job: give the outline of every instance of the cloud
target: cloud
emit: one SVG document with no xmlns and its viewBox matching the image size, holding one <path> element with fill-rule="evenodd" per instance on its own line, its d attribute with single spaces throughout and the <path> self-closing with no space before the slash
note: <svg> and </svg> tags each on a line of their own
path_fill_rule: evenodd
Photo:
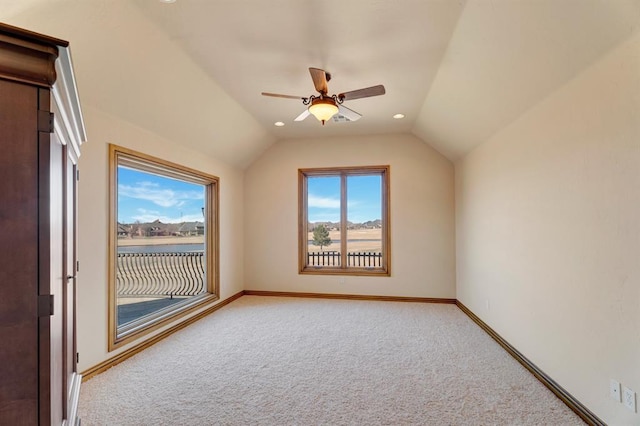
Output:
<svg viewBox="0 0 640 426">
<path fill-rule="evenodd" d="M 150 210 L 142 208 L 137 208 L 136 210 L 138 214 L 145 215 L 154 215 L 158 216 L 162 214 L 159 211 L 155 210 Z"/>
<path fill-rule="evenodd" d="M 150 223 L 156 220 L 158 220 L 163 223 L 171 223 L 194 222 L 202 222 L 205 220 L 201 214 L 184 215 L 180 217 L 174 217 L 166 216 L 159 214 L 154 214 L 158 212 L 150 212 L 141 212 L 138 214 L 132 216 L 133 221 L 138 221 L 141 223 Z"/>
<path fill-rule="evenodd" d="M 312 194 L 308 194 L 308 207 L 323 208 L 340 209 L 340 201 L 339 199 L 324 197 L 319 197 Z"/>
<path fill-rule="evenodd" d="M 170 189 L 162 189 L 158 184 L 150 182 L 138 182 L 133 185 L 118 184 L 118 195 L 121 196 L 135 199 L 148 201 L 162 207 L 180 207 L 188 200 L 199 200 L 204 199 L 204 193 L 201 191 L 178 191 Z"/>
</svg>

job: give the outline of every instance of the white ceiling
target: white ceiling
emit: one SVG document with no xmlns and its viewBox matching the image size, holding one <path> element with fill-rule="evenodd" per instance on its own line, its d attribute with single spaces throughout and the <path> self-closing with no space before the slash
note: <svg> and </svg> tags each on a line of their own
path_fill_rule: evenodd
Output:
<svg viewBox="0 0 640 426">
<path fill-rule="evenodd" d="M 409 132 L 435 77 L 463 6 L 463 2 L 411 0 L 393 1 L 347 0 L 302 1 L 298 0 L 254 1 L 199 1 L 179 0 L 172 4 L 161 4 L 157 1 L 135 0 L 136 5 L 162 28 L 239 103 L 264 126 L 280 138 L 354 134 Z M 307 97 L 316 93 L 308 70 L 309 66 L 331 71 L 330 94 L 383 84 L 388 92 L 383 97 L 354 100 L 344 105 L 364 115 L 362 119 L 348 123 L 327 123 L 323 128 L 313 116 L 302 122 L 292 122 L 306 108 L 301 101 L 262 97 L 261 92 L 274 92 Z M 393 120 L 392 115 L 402 112 L 408 116 L 407 120 Z M 275 121 L 286 122 L 283 128 L 274 128 Z"/>
<path fill-rule="evenodd" d="M 0 21 L 70 40 L 83 102 L 243 168 L 272 143 L 282 139 L 382 133 L 413 133 L 454 161 L 544 99 L 640 28 L 640 0 L 323 0 L 178 0 L 170 5 L 154 0 L 26 0 L 0 3 Z M 384 96 L 348 101 L 344 105 L 364 115 L 358 122 L 320 124 L 311 116 L 301 123 L 292 120 L 306 108 L 297 100 L 261 97 L 263 91 L 308 97 L 315 93 L 307 67 L 320 67 L 332 73 L 329 90 L 333 94 L 383 83 L 387 92 Z M 402 121 L 391 118 L 395 112 L 407 115 Z M 286 122 L 285 127 L 274 127 L 276 121 Z"/>
</svg>

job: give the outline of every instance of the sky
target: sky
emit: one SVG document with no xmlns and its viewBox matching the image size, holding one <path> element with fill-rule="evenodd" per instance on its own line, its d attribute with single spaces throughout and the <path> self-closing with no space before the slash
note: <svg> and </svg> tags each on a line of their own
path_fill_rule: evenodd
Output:
<svg viewBox="0 0 640 426">
<path fill-rule="evenodd" d="M 119 166 L 118 171 L 118 222 L 128 224 L 136 222 L 146 223 L 159 220 L 163 223 L 174 223 L 203 221 L 202 207 L 204 207 L 204 186 Z M 359 223 L 381 219 L 381 176 L 348 176 L 347 181 L 348 221 Z M 308 182 L 308 213 L 310 222 L 340 222 L 340 177 L 309 177 Z"/>
<path fill-rule="evenodd" d="M 202 222 L 203 218 L 202 208 L 205 204 L 205 194 L 203 185 L 190 183 L 119 166 L 118 171 L 118 222 L 128 224 L 138 221 L 144 223 L 159 220 L 163 223 L 176 223 L 197 221 Z"/>
<path fill-rule="evenodd" d="M 361 223 L 381 219 L 381 175 L 372 176 L 347 176 L 347 220 L 354 223 Z M 307 181 L 308 203 L 308 222 L 340 222 L 340 177 L 334 177 L 309 177 Z"/>
</svg>

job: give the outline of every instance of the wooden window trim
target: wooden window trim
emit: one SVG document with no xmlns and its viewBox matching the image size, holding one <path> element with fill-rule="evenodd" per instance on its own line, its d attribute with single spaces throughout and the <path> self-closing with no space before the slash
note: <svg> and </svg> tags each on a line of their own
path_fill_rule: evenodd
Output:
<svg viewBox="0 0 640 426">
<path fill-rule="evenodd" d="M 204 306 L 219 299 L 219 178 L 172 162 L 109 143 L 109 191 L 108 278 L 108 352 L 112 351 L 141 338 L 171 323 L 179 324 L 189 318 L 183 318 Z M 137 169 L 204 185 L 206 193 L 205 213 L 208 220 L 205 238 L 207 250 L 206 255 L 206 283 L 207 293 L 194 297 L 191 301 L 171 310 L 160 310 L 157 314 L 151 315 L 147 321 L 136 323 L 128 327 L 122 332 L 118 334 L 117 319 L 116 265 L 117 241 L 117 166 L 123 163 Z"/>
<path fill-rule="evenodd" d="M 306 168 L 298 170 L 298 227 L 299 245 L 298 256 L 299 274 L 322 275 L 386 276 L 391 276 L 390 211 L 390 165 L 380 166 L 363 166 L 320 168 Z M 325 267 L 307 267 L 306 262 L 308 243 L 308 213 L 307 177 L 341 176 L 341 223 L 346 224 L 347 218 L 347 201 L 346 176 L 381 174 L 382 187 L 381 192 L 382 214 L 382 267 L 374 269 L 351 267 L 347 267 L 346 262 L 339 268 Z M 341 236 L 341 253 L 347 253 L 347 229 L 343 224 L 340 228 Z"/>
</svg>

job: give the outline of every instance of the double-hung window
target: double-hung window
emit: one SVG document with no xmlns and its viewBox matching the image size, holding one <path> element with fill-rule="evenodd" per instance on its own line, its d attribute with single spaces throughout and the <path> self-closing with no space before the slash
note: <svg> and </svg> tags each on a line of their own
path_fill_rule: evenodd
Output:
<svg viewBox="0 0 640 426">
<path fill-rule="evenodd" d="M 299 169 L 299 272 L 303 274 L 372 275 L 390 276 L 389 190 L 389 166 L 365 166 L 354 167 Z"/>
</svg>

